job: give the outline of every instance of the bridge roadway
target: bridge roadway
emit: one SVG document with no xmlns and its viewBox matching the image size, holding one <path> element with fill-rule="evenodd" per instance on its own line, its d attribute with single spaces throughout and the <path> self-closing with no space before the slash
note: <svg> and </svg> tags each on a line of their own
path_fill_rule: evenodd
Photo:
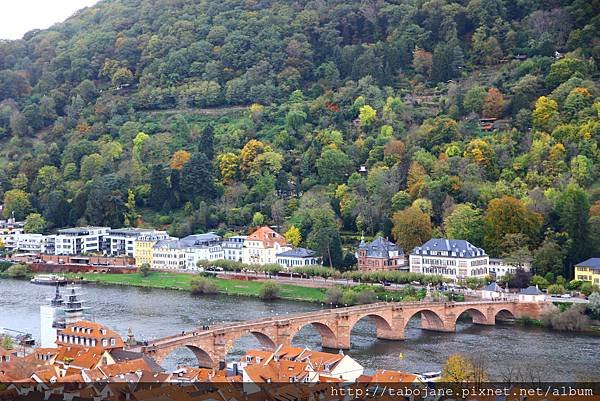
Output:
<svg viewBox="0 0 600 401">
<path fill-rule="evenodd" d="M 314 312 L 267 317 L 259 320 L 234 322 L 210 326 L 207 330 L 200 328 L 179 334 L 148 341 L 148 345 L 130 347 L 131 351 L 142 352 L 150 356 L 160 363 L 176 348 L 186 347 L 194 353 L 201 367 L 214 367 L 224 360 L 228 351 L 236 340 L 247 334 L 253 334 L 264 348 L 273 349 L 280 344 L 291 344 L 293 338 L 305 325 L 311 325 L 320 333 L 323 348 L 347 349 L 351 347 L 350 334 L 355 324 L 363 318 L 369 318 L 376 326 L 377 338 L 391 340 L 402 340 L 407 323 L 414 315 L 421 314 L 421 328 L 427 330 L 449 332 L 455 331 L 457 319 L 464 313 L 471 315 L 473 324 L 494 325 L 497 318 L 510 318 L 529 317 L 538 319 L 549 302 L 521 302 L 514 300 L 499 300 L 495 301 L 453 302 L 385 302 L 341 308 L 318 310 Z"/>
</svg>

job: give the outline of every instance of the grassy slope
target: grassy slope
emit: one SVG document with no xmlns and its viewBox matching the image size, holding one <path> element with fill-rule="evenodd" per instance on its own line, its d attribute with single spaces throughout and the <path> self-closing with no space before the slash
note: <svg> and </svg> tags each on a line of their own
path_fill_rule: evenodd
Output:
<svg viewBox="0 0 600 401">
<path fill-rule="evenodd" d="M 190 290 L 190 282 L 195 276 L 190 274 L 154 272 L 147 277 L 143 277 L 139 274 L 72 274 L 71 276 L 83 277 L 90 282 L 98 283 L 155 288 L 174 289 L 188 291 Z M 259 296 L 260 290 L 265 282 L 233 280 L 214 279 L 212 279 L 222 293 L 227 294 L 247 296 Z M 280 297 L 284 299 L 317 302 L 322 302 L 325 298 L 326 289 L 304 287 L 284 284 L 279 287 L 281 287 Z"/>
</svg>

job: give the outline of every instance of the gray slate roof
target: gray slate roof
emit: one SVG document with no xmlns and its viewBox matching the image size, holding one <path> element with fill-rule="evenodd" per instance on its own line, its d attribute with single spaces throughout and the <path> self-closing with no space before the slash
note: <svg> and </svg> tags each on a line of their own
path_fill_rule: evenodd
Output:
<svg viewBox="0 0 600 401">
<path fill-rule="evenodd" d="M 278 257 L 287 257 L 306 258 L 315 257 L 316 253 L 316 252 L 308 249 L 302 248 L 294 248 L 294 249 L 283 252 L 276 255 Z"/>
<path fill-rule="evenodd" d="M 577 267 L 588 267 L 593 269 L 594 270 L 600 270 L 600 258 L 590 258 L 586 260 L 575 265 Z"/>
<path fill-rule="evenodd" d="M 485 251 L 481 248 L 476 247 L 467 241 L 465 240 L 460 240 L 440 238 L 432 238 L 421 246 L 419 247 L 415 247 L 412 253 L 414 255 L 430 255 L 432 251 L 444 251 L 449 253 L 447 257 L 471 258 L 484 256 L 486 255 Z"/>
<path fill-rule="evenodd" d="M 530 286 L 526 288 L 521 290 L 519 293 L 519 294 L 524 295 L 541 295 L 545 294 L 537 287 L 535 286 Z"/>
<path fill-rule="evenodd" d="M 504 289 L 495 282 L 490 283 L 490 284 L 483 288 L 483 291 L 504 292 Z"/>
<path fill-rule="evenodd" d="M 361 242 L 359 249 L 364 250 L 366 249 L 367 257 L 374 258 L 382 258 L 386 259 L 390 258 L 390 252 L 398 252 L 399 257 L 404 254 L 403 250 L 398 246 L 390 241 L 385 239 L 382 237 L 378 237 L 370 243 Z"/>
<path fill-rule="evenodd" d="M 167 239 L 158 241 L 152 248 L 162 248 L 177 249 L 194 248 L 210 246 L 214 245 L 220 242 L 221 237 L 211 232 L 210 233 L 190 235 L 181 239 Z"/>
</svg>

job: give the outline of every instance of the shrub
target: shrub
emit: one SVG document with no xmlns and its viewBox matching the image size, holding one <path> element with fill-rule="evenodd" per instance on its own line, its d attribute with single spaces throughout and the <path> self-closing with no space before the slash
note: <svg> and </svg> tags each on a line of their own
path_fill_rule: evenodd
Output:
<svg viewBox="0 0 600 401">
<path fill-rule="evenodd" d="M 548 294 L 555 295 L 559 295 L 564 294 L 566 290 L 565 289 L 562 285 L 554 284 L 549 286 L 548 285 L 547 292 Z"/>
<path fill-rule="evenodd" d="M 356 303 L 361 304 L 366 304 L 373 303 L 377 300 L 377 296 L 373 290 L 365 290 L 359 293 L 358 292 L 356 299 Z"/>
<path fill-rule="evenodd" d="M 29 269 L 27 265 L 20 263 L 12 266 L 7 269 L 7 272 L 10 277 L 17 278 L 21 278 L 27 276 Z"/>
<path fill-rule="evenodd" d="M 280 286 L 277 282 L 273 281 L 266 281 L 260 290 L 260 294 L 259 295 L 261 299 L 266 300 L 274 300 L 279 298 L 280 292 Z"/>
<path fill-rule="evenodd" d="M 568 331 L 581 331 L 586 329 L 589 325 L 590 321 L 589 317 L 585 313 L 585 306 L 581 305 L 572 305 L 571 307 L 562 312 L 561 312 L 559 308 L 554 308 L 549 312 L 543 315 L 541 320 L 543 325 L 557 330 Z"/>
<path fill-rule="evenodd" d="M 582 293 L 587 296 L 591 295 L 591 293 L 600 291 L 599 287 L 596 285 L 594 285 L 590 282 L 585 282 L 583 283 L 582 283 L 579 289 L 581 293 Z"/>
<path fill-rule="evenodd" d="M 328 289 L 326 294 L 325 303 L 328 304 L 338 305 L 342 304 L 343 292 L 339 287 L 333 287 Z"/>
<path fill-rule="evenodd" d="M 7 261 L 4 261 L 0 262 L 0 272 L 4 272 L 9 269 L 12 265 L 12 263 Z"/>
<path fill-rule="evenodd" d="M 138 273 L 144 277 L 147 277 L 150 273 L 151 269 L 149 264 L 147 263 L 145 263 L 138 267 Z"/>
<path fill-rule="evenodd" d="M 216 284 L 209 279 L 204 277 L 195 277 L 190 281 L 191 289 L 191 293 L 194 295 L 201 295 L 214 294 L 218 293 L 218 288 Z"/>
<path fill-rule="evenodd" d="M 592 318 L 595 319 L 600 319 L 600 293 L 598 292 L 593 292 L 589 297 L 589 302 L 587 306 L 587 310 Z"/>
</svg>

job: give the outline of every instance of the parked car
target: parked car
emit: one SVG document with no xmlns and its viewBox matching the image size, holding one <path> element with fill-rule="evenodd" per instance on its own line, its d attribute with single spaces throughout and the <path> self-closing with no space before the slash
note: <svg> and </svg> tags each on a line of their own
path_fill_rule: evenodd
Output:
<svg viewBox="0 0 600 401">
<path fill-rule="evenodd" d="M 570 298 L 573 297 L 569 294 L 563 294 L 559 297 L 564 298 Z"/>
</svg>

